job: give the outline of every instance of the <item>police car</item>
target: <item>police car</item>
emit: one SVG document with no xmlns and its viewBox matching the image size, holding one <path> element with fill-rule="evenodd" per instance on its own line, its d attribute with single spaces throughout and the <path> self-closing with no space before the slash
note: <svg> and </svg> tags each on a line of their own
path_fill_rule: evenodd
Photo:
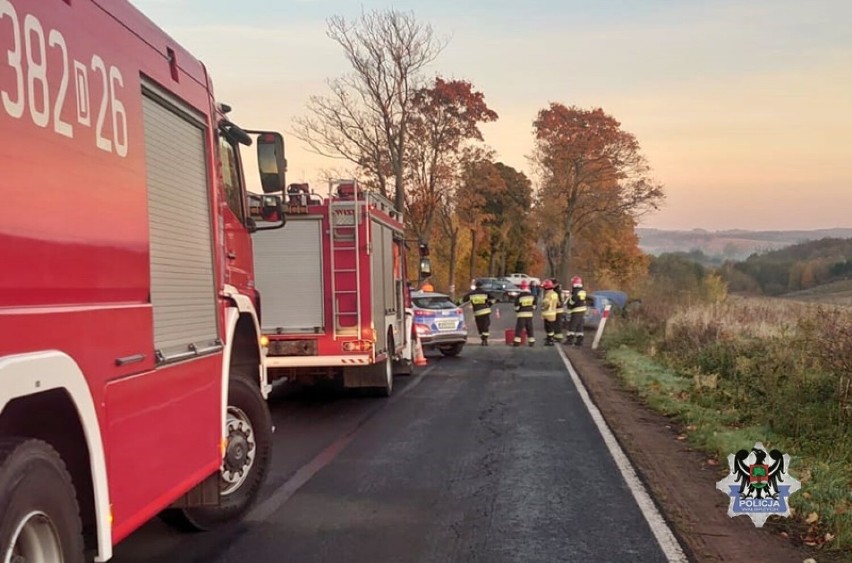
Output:
<svg viewBox="0 0 852 563">
<path fill-rule="evenodd" d="M 463 310 L 453 303 L 447 295 L 434 292 L 414 291 L 411 295 L 414 318 L 414 326 L 424 350 L 436 349 L 446 356 L 456 356 L 461 352 L 467 341 L 468 331 L 465 321 Z"/>
</svg>

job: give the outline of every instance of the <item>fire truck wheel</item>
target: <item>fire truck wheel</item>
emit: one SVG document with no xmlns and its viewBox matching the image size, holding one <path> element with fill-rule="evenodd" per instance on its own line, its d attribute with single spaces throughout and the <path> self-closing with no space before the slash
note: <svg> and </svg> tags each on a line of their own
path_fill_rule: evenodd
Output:
<svg viewBox="0 0 852 563">
<path fill-rule="evenodd" d="M 81 523 L 75 490 L 64 463 L 56 451 L 48 444 L 40 440 L 11 438 L 0 440 L 0 560 L 9 562 L 24 561 L 31 563 L 46 563 L 58 561 L 81 563 L 85 560 Z"/>
<path fill-rule="evenodd" d="M 256 385 L 244 377 L 237 376 L 230 379 L 226 424 L 228 442 L 225 448 L 225 456 L 220 472 L 220 504 L 216 506 L 206 506 L 167 510 L 161 515 L 166 522 L 178 528 L 191 531 L 208 531 L 242 516 L 252 504 L 265 478 L 271 458 L 272 424 L 268 407 Z"/>
<path fill-rule="evenodd" d="M 409 376 L 413 374 L 413 364 L 412 360 L 402 358 L 394 363 L 393 372 L 394 370 L 394 375 Z"/>
<path fill-rule="evenodd" d="M 390 397 L 392 393 L 393 387 L 394 372 L 393 365 L 393 359 L 391 354 L 394 349 L 394 341 L 392 336 L 389 332 L 387 341 L 388 345 L 388 353 L 386 358 L 382 364 L 376 366 L 376 369 L 381 371 L 379 375 L 383 377 L 383 384 L 380 386 L 375 388 L 376 395 L 382 397 Z"/>
</svg>

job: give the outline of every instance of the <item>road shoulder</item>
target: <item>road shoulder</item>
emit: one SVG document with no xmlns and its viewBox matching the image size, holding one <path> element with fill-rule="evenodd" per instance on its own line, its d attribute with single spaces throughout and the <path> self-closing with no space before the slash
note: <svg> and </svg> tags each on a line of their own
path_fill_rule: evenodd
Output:
<svg viewBox="0 0 852 563">
<path fill-rule="evenodd" d="M 600 411 L 690 557 L 696 561 L 801 561 L 813 556 L 773 535 L 768 529 L 758 529 L 746 518 L 731 519 L 727 515 L 727 499 L 715 489 L 715 483 L 727 473 L 725 467 L 709 465 L 707 456 L 678 440 L 679 432 L 672 421 L 644 406 L 636 396 L 623 388 L 616 377 L 590 349 L 566 347 L 566 353 Z"/>
</svg>

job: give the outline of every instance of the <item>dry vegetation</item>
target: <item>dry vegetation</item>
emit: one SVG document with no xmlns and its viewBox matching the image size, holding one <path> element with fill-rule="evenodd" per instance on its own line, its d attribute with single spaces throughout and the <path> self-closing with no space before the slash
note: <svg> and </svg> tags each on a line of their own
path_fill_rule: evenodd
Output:
<svg viewBox="0 0 852 563">
<path fill-rule="evenodd" d="M 784 298 L 800 301 L 844 306 L 848 307 L 852 307 L 852 279 L 848 279 L 785 295 Z"/>
<path fill-rule="evenodd" d="M 681 420 L 690 429 L 690 440 L 722 457 L 759 440 L 793 455 L 792 474 L 803 481 L 803 491 L 790 499 L 806 529 L 799 539 L 808 544 L 834 550 L 852 550 L 852 387 L 852 308 L 768 298 L 727 297 L 716 289 L 710 275 L 689 290 L 677 293 L 648 290 L 641 310 L 617 321 L 606 342 L 608 357 L 618 366 L 625 381 L 640 392 L 650 405 Z"/>
</svg>

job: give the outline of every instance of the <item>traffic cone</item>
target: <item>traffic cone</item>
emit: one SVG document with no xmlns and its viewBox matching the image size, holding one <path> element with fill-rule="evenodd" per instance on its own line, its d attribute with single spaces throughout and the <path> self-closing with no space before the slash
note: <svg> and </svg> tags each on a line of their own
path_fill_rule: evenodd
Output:
<svg viewBox="0 0 852 563">
<path fill-rule="evenodd" d="M 417 338 L 415 347 L 416 349 L 416 354 L 414 362 L 414 366 L 424 366 L 428 364 L 428 362 L 424 355 L 422 346 L 419 338 Z"/>
</svg>

